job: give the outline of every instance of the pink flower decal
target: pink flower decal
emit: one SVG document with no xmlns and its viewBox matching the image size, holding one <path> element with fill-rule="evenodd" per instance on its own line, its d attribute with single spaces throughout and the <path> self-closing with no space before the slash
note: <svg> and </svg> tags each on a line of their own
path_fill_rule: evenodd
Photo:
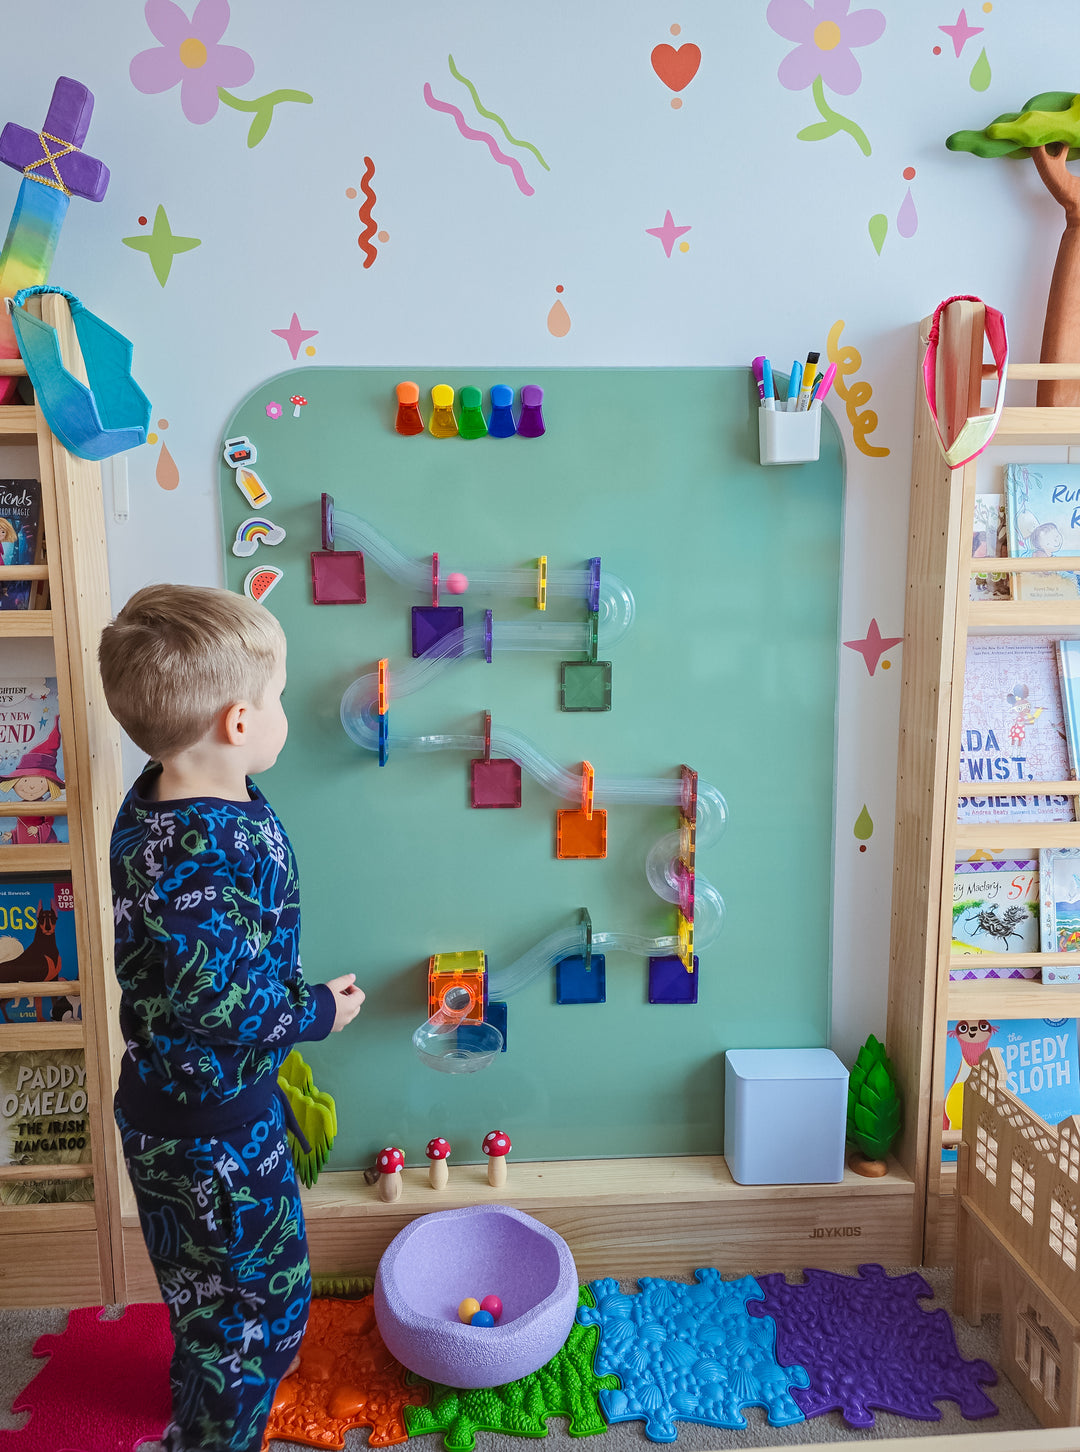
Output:
<svg viewBox="0 0 1080 1452">
<path fill-rule="evenodd" d="M 283 409 L 281 404 L 272 400 L 265 407 L 266 414 L 270 419 L 275 420 L 280 419 L 283 413 Z"/>
<path fill-rule="evenodd" d="M 199 0 L 191 19 L 174 0 L 146 0 L 144 13 L 148 26 L 161 45 L 138 53 L 130 62 L 129 75 L 136 89 L 145 94 L 158 94 L 180 85 L 181 108 L 188 121 L 201 126 L 215 117 L 220 104 L 252 116 L 247 139 L 249 149 L 265 137 L 277 105 L 286 102 L 311 104 L 312 95 L 298 90 L 278 89 L 258 98 L 246 99 L 232 95 L 226 87 L 246 84 L 254 74 L 254 62 L 245 50 L 219 43 L 231 18 L 228 0 Z"/>
<path fill-rule="evenodd" d="M 246 52 L 238 48 L 219 44 L 231 17 L 227 0 L 200 0 L 190 20 L 174 0 L 147 0 L 144 11 L 147 24 L 161 45 L 137 54 L 130 63 L 129 75 L 136 88 L 145 94 L 157 94 L 180 85 L 181 107 L 186 118 L 194 124 L 206 124 L 216 115 L 219 104 L 219 87 L 244 85 L 254 76 L 254 62 Z"/>
<path fill-rule="evenodd" d="M 868 8 L 850 12 L 851 0 L 770 0 L 766 14 L 767 23 L 780 37 L 798 44 L 781 60 L 777 79 L 789 90 L 812 88 L 813 99 L 823 120 L 797 133 L 801 140 L 819 140 L 843 130 L 851 134 L 866 156 L 870 154 L 870 144 L 859 126 L 830 108 L 824 97 L 824 86 L 843 96 L 854 94 L 862 82 L 861 68 L 852 51 L 878 40 L 885 28 L 885 17 L 880 11 Z"/>
</svg>

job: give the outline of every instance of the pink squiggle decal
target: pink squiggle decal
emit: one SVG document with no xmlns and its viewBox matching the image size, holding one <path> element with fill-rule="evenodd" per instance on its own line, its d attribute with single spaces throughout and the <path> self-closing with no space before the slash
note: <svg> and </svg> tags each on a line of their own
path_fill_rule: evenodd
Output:
<svg viewBox="0 0 1080 1452">
<path fill-rule="evenodd" d="M 467 125 L 462 112 L 451 104 L 439 100 L 434 96 L 429 83 L 424 83 L 424 99 L 430 108 L 452 115 L 459 131 L 467 139 L 482 141 L 486 143 L 492 156 L 496 161 L 509 167 L 521 192 L 528 197 L 534 194 L 534 189 L 528 182 L 520 163 L 514 158 L 509 157 L 499 149 L 492 135 L 474 130 Z"/>
<path fill-rule="evenodd" d="M 376 226 L 372 218 L 372 208 L 377 196 L 369 185 L 375 169 L 374 163 L 370 157 L 365 157 L 365 170 L 360 186 L 365 198 L 365 202 L 358 212 L 359 219 L 365 223 L 365 230 L 358 238 L 358 244 L 365 253 L 364 269 L 370 268 L 377 256 L 377 250 L 370 240 L 376 231 Z"/>
</svg>

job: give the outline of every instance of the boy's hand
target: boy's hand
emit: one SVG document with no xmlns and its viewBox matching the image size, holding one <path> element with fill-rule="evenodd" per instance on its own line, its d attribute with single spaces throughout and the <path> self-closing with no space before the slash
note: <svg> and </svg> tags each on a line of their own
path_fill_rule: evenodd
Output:
<svg viewBox="0 0 1080 1452">
<path fill-rule="evenodd" d="M 364 991 L 355 986 L 355 974 L 348 974 L 328 981 L 327 986 L 331 988 L 335 999 L 335 1018 L 331 1032 L 340 1031 L 358 1015 L 366 996 Z"/>
</svg>

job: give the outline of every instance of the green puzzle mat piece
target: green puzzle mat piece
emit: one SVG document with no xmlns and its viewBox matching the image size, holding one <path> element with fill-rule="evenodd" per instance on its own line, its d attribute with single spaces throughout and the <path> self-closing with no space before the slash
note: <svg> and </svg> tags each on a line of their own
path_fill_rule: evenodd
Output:
<svg viewBox="0 0 1080 1452">
<path fill-rule="evenodd" d="M 546 1437 L 546 1418 L 553 1416 L 567 1416 L 571 1436 L 595 1435 L 608 1429 L 599 1409 L 597 1393 L 602 1389 L 618 1389 L 620 1380 L 615 1376 L 597 1377 L 593 1371 L 593 1360 L 600 1334 L 598 1327 L 582 1327 L 575 1323 L 563 1348 L 539 1370 L 513 1382 L 491 1389 L 462 1389 L 434 1386 L 429 1406 L 405 1408 L 406 1426 L 411 1437 L 442 1431 L 447 1452 L 472 1452 L 478 1430 L 528 1437 Z M 579 1288 L 579 1306 L 591 1307 L 596 1304 L 587 1286 Z"/>
</svg>

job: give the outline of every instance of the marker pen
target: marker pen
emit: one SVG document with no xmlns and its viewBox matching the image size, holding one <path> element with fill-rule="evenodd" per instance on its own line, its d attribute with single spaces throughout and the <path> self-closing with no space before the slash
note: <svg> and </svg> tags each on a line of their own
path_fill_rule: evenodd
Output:
<svg viewBox="0 0 1080 1452">
<path fill-rule="evenodd" d="M 831 362 L 825 371 L 819 387 L 816 390 L 814 400 L 819 406 L 831 387 L 836 375 L 836 364 Z"/>
<path fill-rule="evenodd" d="M 785 411 L 794 411 L 796 407 L 797 396 L 802 382 L 802 364 L 796 359 L 792 366 L 788 387 L 787 397 L 785 405 Z"/>
<path fill-rule="evenodd" d="M 767 357 L 762 359 L 762 407 L 771 411 L 775 410 L 776 404 L 771 364 Z"/>
<path fill-rule="evenodd" d="M 757 384 L 759 399 L 759 405 L 763 404 L 764 397 L 763 374 L 763 367 L 765 360 L 763 356 L 757 356 L 752 361 L 752 367 L 753 375 Z"/>
<path fill-rule="evenodd" d="M 816 372 L 816 366 L 820 353 L 812 351 L 808 353 L 801 386 L 798 393 L 795 406 L 797 411 L 804 411 L 808 408 Z"/>
</svg>

